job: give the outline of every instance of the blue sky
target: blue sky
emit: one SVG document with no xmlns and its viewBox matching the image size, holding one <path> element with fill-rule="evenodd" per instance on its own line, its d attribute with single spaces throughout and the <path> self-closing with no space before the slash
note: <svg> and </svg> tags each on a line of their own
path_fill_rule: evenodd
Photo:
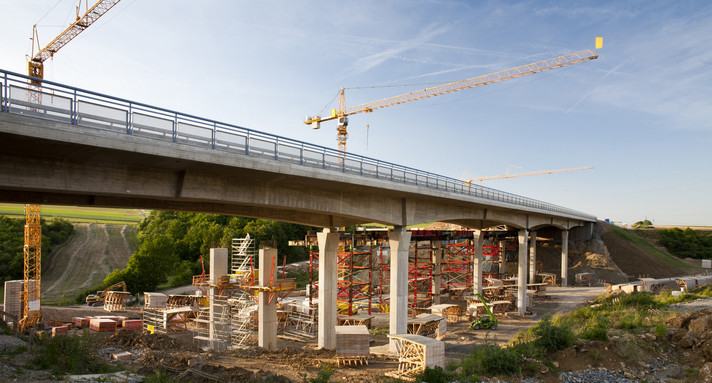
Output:
<svg viewBox="0 0 712 383">
<path fill-rule="evenodd" d="M 631 223 L 648 217 L 657 224 L 712 225 L 712 1 L 599 1 L 577 2 L 543 1 L 214 1 L 123 0 L 46 64 L 46 79 L 335 148 L 335 123 L 324 123 L 321 130 L 313 130 L 301 123 L 306 115 L 318 114 L 344 85 L 346 89 L 346 105 L 354 105 L 430 86 L 370 87 L 444 82 L 469 78 L 594 47 L 595 36 L 605 37 L 598 60 L 351 117 L 347 151 L 459 178 L 469 173 L 474 177 L 502 174 L 510 164 L 512 173 L 592 166 L 594 170 L 484 182 L 488 186 L 557 204 L 613 220 Z M 24 73 L 33 23 L 39 25 L 40 42 L 45 44 L 71 22 L 76 0 L 2 0 L 0 68 Z"/>
</svg>

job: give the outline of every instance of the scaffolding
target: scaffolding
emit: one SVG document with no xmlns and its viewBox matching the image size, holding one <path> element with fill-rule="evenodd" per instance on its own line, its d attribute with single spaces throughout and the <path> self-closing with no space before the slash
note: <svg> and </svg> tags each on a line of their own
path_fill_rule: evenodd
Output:
<svg viewBox="0 0 712 383">
<path fill-rule="evenodd" d="M 374 284 L 374 269 L 377 265 L 374 261 L 374 255 L 380 247 L 378 239 L 369 233 L 358 234 L 352 233 L 341 233 L 341 240 L 337 254 L 337 302 L 338 312 L 349 316 L 353 315 L 361 309 L 366 309 L 370 316 L 373 311 L 373 299 L 375 295 Z M 304 241 L 310 247 L 309 270 L 309 282 L 307 292 L 310 306 L 313 302 L 313 297 L 317 296 L 319 286 L 314 277 L 318 272 L 318 262 L 319 258 L 318 247 L 314 245 L 315 241 L 313 235 Z"/>
<path fill-rule="evenodd" d="M 193 277 L 193 285 L 204 291 L 214 289 L 214 294 L 203 297 L 197 316 L 193 321 L 195 325 L 196 334 L 193 338 L 201 344 L 207 343 L 212 348 L 242 348 L 253 342 L 256 337 L 258 305 L 257 293 L 261 291 L 267 293 L 267 304 L 280 299 L 296 287 L 294 279 L 276 278 L 272 274 L 266 286 L 258 286 L 257 281 L 258 270 L 254 267 L 256 252 L 254 241 L 248 234 L 245 238 L 236 238 L 232 240 L 230 268 L 230 274 L 219 276 L 214 283 L 210 282 L 212 278 L 204 273 Z M 276 259 L 273 259 L 272 270 L 276 270 Z M 211 308 L 213 312 L 211 319 Z"/>
<path fill-rule="evenodd" d="M 442 292 L 434 291 L 435 279 L 439 279 L 441 291 L 448 293 L 450 300 L 463 300 L 473 291 L 475 250 L 473 232 L 468 230 L 450 231 L 412 230 L 408 256 L 408 311 L 413 315 L 423 312 L 432 304 L 434 295 Z M 359 309 L 368 308 L 369 316 L 373 312 L 389 312 L 390 274 L 390 249 L 386 230 L 342 232 L 337 253 L 338 260 L 337 267 L 338 272 L 337 301 L 339 313 L 353 315 Z M 506 227 L 485 231 L 483 240 L 481 270 L 484 278 L 502 279 L 507 265 L 505 255 L 512 256 L 512 249 L 516 261 L 517 242 L 511 240 L 511 233 L 507 234 Z M 310 251 L 309 266 L 309 281 L 306 294 L 310 304 L 318 295 L 318 263 L 319 257 L 316 232 L 307 235 L 304 241 L 293 241 L 292 245 L 308 247 Z M 435 265 L 435 251 L 440 252 L 440 265 Z"/>
<path fill-rule="evenodd" d="M 442 287 L 446 289 L 451 295 L 461 295 L 467 290 L 472 290 L 473 278 L 473 270 L 474 248 L 473 244 L 468 240 L 467 242 L 451 243 L 444 245 L 445 249 L 442 260 L 442 268 L 441 272 L 442 278 Z"/>
</svg>

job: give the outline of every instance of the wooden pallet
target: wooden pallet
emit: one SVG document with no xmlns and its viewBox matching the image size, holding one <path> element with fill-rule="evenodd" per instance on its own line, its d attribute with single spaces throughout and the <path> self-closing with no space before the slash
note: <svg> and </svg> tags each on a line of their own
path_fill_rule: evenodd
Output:
<svg viewBox="0 0 712 383">
<path fill-rule="evenodd" d="M 364 356 L 355 356 L 351 357 L 347 356 L 337 356 L 336 359 L 337 366 L 346 365 L 352 366 L 363 365 L 368 365 L 368 357 Z"/>
</svg>

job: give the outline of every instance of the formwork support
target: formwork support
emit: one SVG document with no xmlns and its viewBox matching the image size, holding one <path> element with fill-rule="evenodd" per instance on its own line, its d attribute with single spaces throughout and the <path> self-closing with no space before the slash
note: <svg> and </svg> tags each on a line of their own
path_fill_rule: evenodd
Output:
<svg viewBox="0 0 712 383">
<path fill-rule="evenodd" d="M 568 284 L 568 242 L 569 230 L 562 230 L 561 265 L 561 286 L 565 288 Z"/>
<path fill-rule="evenodd" d="M 390 298 L 389 333 L 393 335 L 398 334 L 407 334 L 408 288 L 408 263 L 411 232 L 406 231 L 404 227 L 400 226 L 389 232 L 389 239 L 391 264 L 390 285 Z M 388 349 L 392 352 L 396 351 L 396 342 L 391 338 Z"/>
<path fill-rule="evenodd" d="M 318 347 L 327 349 L 334 350 L 336 345 L 335 332 L 335 327 L 337 323 L 337 270 L 338 256 L 337 252 L 339 243 L 340 236 L 338 232 L 332 232 L 331 229 L 325 228 L 321 233 L 317 233 L 317 238 L 319 249 L 319 282 L 318 305 L 318 325 L 317 329 Z"/>
<path fill-rule="evenodd" d="M 528 236 L 527 229 L 520 229 L 518 235 L 519 242 L 518 257 L 518 275 L 517 280 L 518 284 L 517 295 L 517 301 L 518 313 L 523 316 L 526 313 L 527 297 L 526 293 L 527 289 L 527 256 L 528 248 L 527 244 Z"/>
</svg>

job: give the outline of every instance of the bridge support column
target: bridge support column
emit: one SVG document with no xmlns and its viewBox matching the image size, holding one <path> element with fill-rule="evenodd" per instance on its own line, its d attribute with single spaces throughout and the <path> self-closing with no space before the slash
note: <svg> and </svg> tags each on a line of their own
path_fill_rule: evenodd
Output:
<svg viewBox="0 0 712 383">
<path fill-rule="evenodd" d="M 561 256 L 561 286 L 565 288 L 568 284 L 568 242 L 569 230 L 562 230 L 562 242 L 561 246 L 562 251 Z"/>
<path fill-rule="evenodd" d="M 474 230 L 473 233 L 474 257 L 473 260 L 473 292 L 475 293 L 482 294 L 482 285 L 483 281 L 482 274 L 483 247 L 484 233 L 482 230 Z"/>
<path fill-rule="evenodd" d="M 317 238 L 319 250 L 319 281 L 318 304 L 318 347 L 332 350 L 336 347 L 335 330 L 337 323 L 337 263 L 338 259 L 337 252 L 340 236 L 338 232 L 331 232 L 331 229 L 324 229 L 322 233 L 317 233 Z"/>
<path fill-rule="evenodd" d="M 227 346 L 224 341 L 218 340 L 218 334 L 224 332 L 227 324 L 221 323 L 216 323 L 216 319 L 223 316 L 223 311 L 228 308 L 224 305 L 216 305 L 215 301 L 217 293 L 217 288 L 210 286 L 209 297 L 209 302 L 210 306 L 209 315 L 209 348 L 212 350 L 225 350 Z M 224 275 L 228 274 L 228 248 L 210 248 L 210 284 L 213 286 L 217 285 L 220 277 Z"/>
<path fill-rule="evenodd" d="M 390 258 L 391 267 L 390 280 L 390 297 L 389 334 L 407 334 L 408 276 L 408 259 L 411 233 L 406 231 L 404 227 L 396 227 L 394 230 L 389 232 Z M 392 353 L 396 351 L 396 345 L 393 340 L 390 340 L 389 349 Z"/>
<path fill-rule="evenodd" d="M 270 297 L 273 293 L 265 291 L 259 291 L 258 296 L 258 346 L 264 348 L 269 351 L 273 351 L 277 349 L 277 309 L 275 297 Z M 271 281 L 277 278 L 277 270 L 275 266 L 277 255 L 277 249 L 259 249 L 259 278 L 258 285 L 261 287 L 268 287 Z"/>
<path fill-rule="evenodd" d="M 526 313 L 527 297 L 526 293 L 527 289 L 527 258 L 528 248 L 527 244 L 528 234 L 526 229 L 520 229 L 518 235 L 519 244 L 518 251 L 518 291 L 517 298 L 518 314 L 523 315 Z"/>
<path fill-rule="evenodd" d="M 529 266 L 529 283 L 536 283 L 536 241 L 537 235 L 536 231 L 530 231 L 530 253 L 529 257 L 530 261 Z"/>
<path fill-rule="evenodd" d="M 432 285 L 431 289 L 432 301 L 433 304 L 440 304 L 441 293 L 442 269 L 442 241 L 431 241 L 431 248 L 432 254 L 431 258 L 432 266 Z"/>
</svg>

